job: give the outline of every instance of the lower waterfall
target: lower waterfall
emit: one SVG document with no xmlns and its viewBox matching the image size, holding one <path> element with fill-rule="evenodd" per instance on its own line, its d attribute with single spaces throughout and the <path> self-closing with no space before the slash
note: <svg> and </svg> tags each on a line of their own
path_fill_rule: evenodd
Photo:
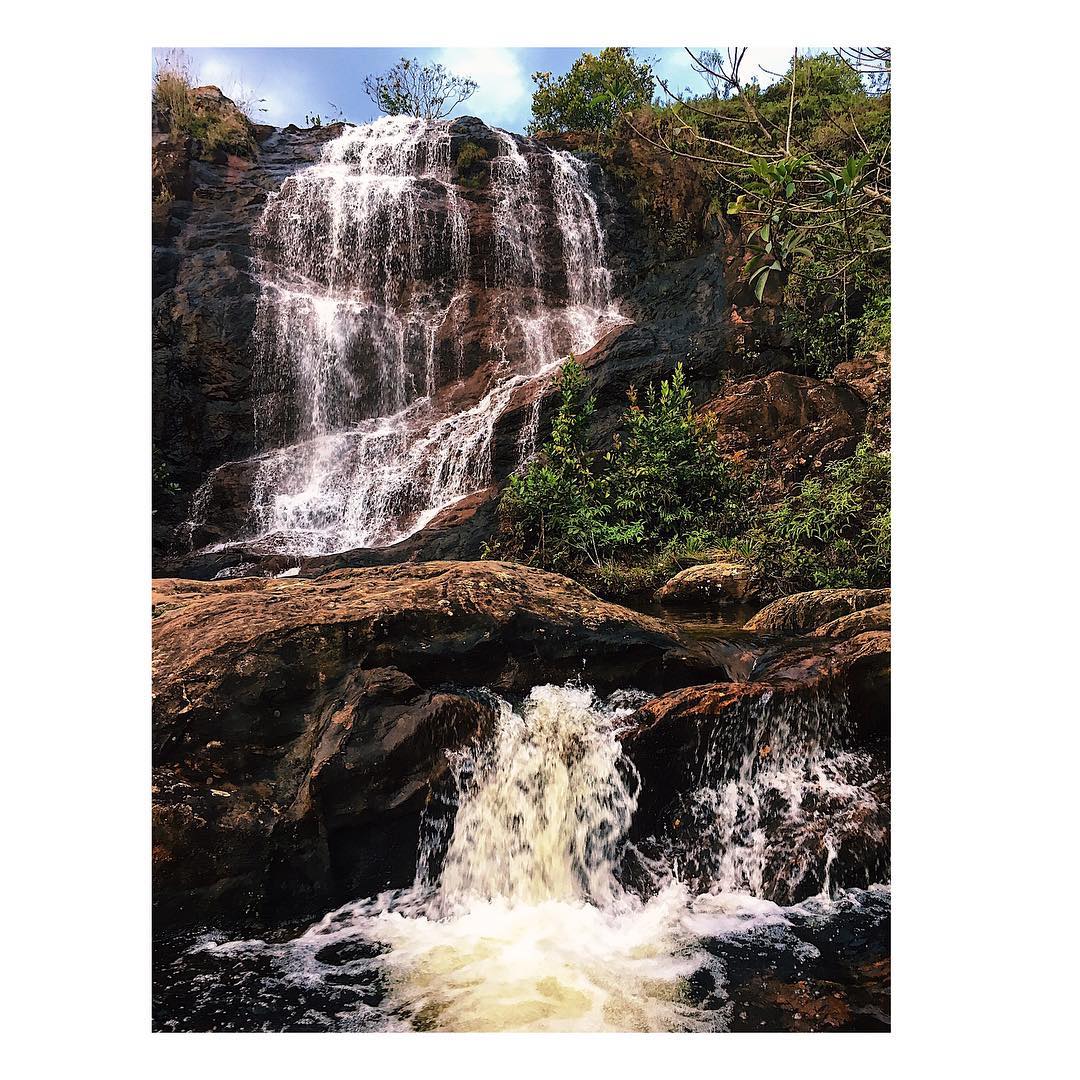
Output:
<svg viewBox="0 0 1080 1080">
<path fill-rule="evenodd" d="M 346 904 L 288 941 L 231 941 L 207 934 L 175 962 L 213 975 L 208 986 L 237 988 L 229 1009 L 244 1021 L 244 1008 L 269 1010 L 268 1029 L 357 1030 L 709 1031 L 751 1028 L 764 1011 L 757 999 L 762 956 L 781 969 L 805 966 L 830 971 L 845 940 L 857 939 L 864 954 L 887 930 L 889 893 L 869 864 L 866 887 L 837 888 L 826 869 L 816 892 L 786 906 L 765 895 L 758 867 L 792 845 L 792 829 L 820 827 L 833 834 L 830 862 L 842 854 L 845 815 L 874 801 L 874 771 L 868 755 L 827 748 L 841 741 L 844 707 L 762 710 L 752 752 L 731 768 L 705 748 L 699 787 L 683 794 L 698 817 L 686 840 L 654 838 L 640 846 L 628 841 L 641 783 L 619 740 L 628 718 L 647 695 L 623 691 L 602 699 L 586 687 L 537 686 L 519 707 L 499 700 L 496 729 L 450 757 L 454 788 L 445 805 L 433 799 L 423 822 L 413 887 Z M 214 1003 L 197 992 L 185 1006 L 195 1015 Z M 702 864 L 700 838 L 706 825 L 714 863 Z M 260 987 L 254 1005 L 243 987 Z M 801 881 L 805 866 L 790 871 Z"/>
</svg>

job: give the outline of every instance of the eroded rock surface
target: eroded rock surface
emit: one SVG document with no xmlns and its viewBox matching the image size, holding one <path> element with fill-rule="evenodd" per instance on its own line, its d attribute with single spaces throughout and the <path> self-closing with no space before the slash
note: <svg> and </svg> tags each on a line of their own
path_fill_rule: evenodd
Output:
<svg viewBox="0 0 1080 1080">
<path fill-rule="evenodd" d="M 716 416 L 718 442 L 726 455 L 767 464 L 772 477 L 788 484 L 822 468 L 827 463 L 852 455 L 865 428 L 868 404 L 850 385 L 834 379 L 821 380 L 777 370 L 763 377 L 753 377 L 735 384 L 728 393 L 709 402 L 702 411 Z"/>
<path fill-rule="evenodd" d="M 213 913 L 217 918 L 277 915 L 354 891 L 368 894 L 412 880 L 420 810 L 445 771 L 446 753 L 473 738 L 491 718 L 490 705 L 469 690 L 483 685 L 513 696 L 545 681 L 564 682 L 576 676 L 603 688 L 630 684 L 656 690 L 703 678 L 726 677 L 723 647 L 685 640 L 663 623 L 604 601 L 567 578 L 511 563 L 431 563 L 335 571 L 317 580 L 244 578 L 213 582 L 160 580 L 154 590 L 155 903 L 162 923 L 189 923 Z"/>
<path fill-rule="evenodd" d="M 751 569 L 738 561 L 724 560 L 686 568 L 675 575 L 657 590 L 656 599 L 663 603 L 690 604 L 716 604 L 743 603 L 753 599 L 754 591 Z"/>
</svg>

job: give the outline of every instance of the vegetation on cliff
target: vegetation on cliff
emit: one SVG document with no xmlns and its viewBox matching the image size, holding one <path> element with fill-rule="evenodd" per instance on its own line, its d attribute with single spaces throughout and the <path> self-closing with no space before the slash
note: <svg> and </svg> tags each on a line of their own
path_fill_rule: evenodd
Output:
<svg viewBox="0 0 1080 1080">
<path fill-rule="evenodd" d="M 805 478 L 787 498 L 758 512 L 754 524 L 733 547 L 746 556 L 763 581 L 765 592 L 772 595 L 811 589 L 854 587 L 883 587 L 889 584 L 891 544 L 891 456 L 874 448 L 865 438 L 853 456 L 829 464 L 821 477 Z"/>
<path fill-rule="evenodd" d="M 251 156 L 256 150 L 255 130 L 247 112 L 257 107 L 257 102 L 253 97 L 238 103 L 227 98 L 215 87 L 193 87 L 189 61 L 182 52 L 175 50 L 159 61 L 155 74 L 152 101 L 155 118 L 161 129 L 189 136 L 199 144 L 200 156 L 211 157 L 218 151 L 244 156 Z"/>
<path fill-rule="evenodd" d="M 683 368 L 642 395 L 631 387 L 628 406 L 608 451 L 590 450 L 589 429 L 596 403 L 582 370 L 572 358 L 563 367 L 558 384 L 560 402 L 549 437 L 536 458 L 510 479 L 500 502 L 501 527 L 490 553 L 578 576 L 608 594 L 622 595 L 653 588 L 686 564 L 708 560 L 726 552 L 739 554 L 752 568 L 760 595 L 771 596 L 803 589 L 882 586 L 888 584 L 890 551 L 890 457 L 864 438 L 853 456 L 830 463 L 819 477 L 807 477 L 778 501 L 767 501 L 760 474 L 723 457 L 716 443 L 716 418 L 695 412 Z"/>
<path fill-rule="evenodd" d="M 677 93 L 659 78 L 660 97 L 629 92 L 624 66 L 631 64 L 643 85 L 650 67 L 619 49 L 608 49 L 595 56 L 586 53 L 561 80 L 540 82 L 533 103 L 535 126 L 557 131 L 574 128 L 595 133 L 596 147 L 611 172 L 633 188 L 635 200 L 677 240 L 702 236 L 710 222 L 727 229 L 741 248 L 741 278 L 757 300 L 777 307 L 785 343 L 802 370 L 824 376 L 837 364 L 888 343 L 891 183 L 891 131 L 890 58 L 888 49 L 841 49 L 793 57 L 784 75 L 765 89 L 740 72 L 745 49 L 690 54 L 701 80 L 697 93 Z M 633 139 L 692 166 L 710 196 L 699 205 L 682 199 L 668 169 L 628 170 L 622 149 Z"/>
<path fill-rule="evenodd" d="M 580 366 L 572 359 L 565 363 L 559 380 L 560 404 L 543 451 L 521 472 L 511 478 L 502 499 L 504 530 L 498 541 L 498 551 L 549 568 L 584 571 L 589 577 L 611 573 L 612 563 L 634 564 L 687 545 L 700 549 L 722 536 L 732 536 L 744 521 L 743 483 L 716 447 L 714 422 L 695 415 L 681 364 L 671 378 L 639 395 L 632 387 L 621 427 L 606 453 L 589 449 L 589 424 L 596 404 Z"/>
<path fill-rule="evenodd" d="M 671 256 L 686 258 L 722 231 L 737 263 L 736 309 L 760 308 L 765 335 L 748 335 L 740 362 L 755 371 L 760 349 L 770 350 L 763 370 L 787 369 L 826 379 L 842 364 L 868 357 L 887 357 L 890 347 L 891 137 L 888 49 L 840 49 L 808 55 L 795 52 L 785 73 L 766 89 L 740 74 L 745 49 L 691 54 L 702 83 L 698 94 L 675 93 L 659 78 L 657 99 L 648 90 L 650 65 L 623 48 L 584 55 L 561 80 L 537 73 L 533 129 L 586 131 L 606 169 L 661 230 Z M 560 381 L 561 402 L 551 436 L 535 462 L 511 480 L 503 497 L 497 551 L 579 576 L 615 595 L 652 587 L 684 564 L 734 552 L 752 566 L 759 593 L 769 596 L 809 588 L 886 586 L 890 560 L 890 466 L 887 417 L 834 460 L 811 462 L 778 486 L 750 461 L 725 460 L 716 444 L 715 421 L 694 412 L 684 371 L 639 396 L 631 388 L 630 405 L 609 450 L 589 450 L 587 433 L 594 404 L 579 368 L 569 363 Z M 686 169 L 704 198 L 686 198 Z M 877 416 L 881 402 L 873 396 L 865 399 Z"/>
</svg>

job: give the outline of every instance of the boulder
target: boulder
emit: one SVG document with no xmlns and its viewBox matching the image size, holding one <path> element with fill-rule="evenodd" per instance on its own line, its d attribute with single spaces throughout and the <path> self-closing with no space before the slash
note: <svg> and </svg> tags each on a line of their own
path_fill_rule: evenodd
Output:
<svg viewBox="0 0 1080 1080">
<path fill-rule="evenodd" d="M 815 590 L 782 597 L 766 606 L 746 623 L 745 629 L 752 632 L 793 634 L 806 633 L 849 614 L 888 603 L 891 596 L 891 589 L 867 589 L 845 588 Z"/>
<path fill-rule="evenodd" d="M 884 603 L 877 606 L 856 611 L 821 625 L 811 631 L 810 637 L 823 637 L 838 640 L 843 640 L 868 631 L 889 631 L 891 627 L 891 603 Z"/>
<path fill-rule="evenodd" d="M 581 677 L 604 690 L 630 684 L 657 691 L 701 678 L 728 677 L 723 646 L 684 639 L 660 621 L 600 600 L 583 587 L 559 575 L 500 562 L 428 563 L 332 571 L 317 579 L 158 580 L 153 595 L 154 872 L 157 919 L 166 926 L 208 918 L 267 918 L 314 909 L 334 899 L 409 884 L 413 873 L 420 814 L 445 774 L 447 753 L 475 737 L 493 715 L 480 686 L 515 695 L 539 683 Z"/>
<path fill-rule="evenodd" d="M 675 575 L 657 590 L 656 599 L 662 603 L 683 604 L 743 603 L 753 598 L 752 570 L 744 564 L 733 560 L 723 560 L 686 568 Z"/>
</svg>

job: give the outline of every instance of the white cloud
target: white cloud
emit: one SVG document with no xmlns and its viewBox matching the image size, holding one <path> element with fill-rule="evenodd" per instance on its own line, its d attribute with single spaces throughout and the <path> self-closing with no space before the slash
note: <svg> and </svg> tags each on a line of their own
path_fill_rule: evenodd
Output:
<svg viewBox="0 0 1080 1080">
<path fill-rule="evenodd" d="M 492 125 L 517 129 L 529 114 L 532 90 L 530 77 L 518 58 L 516 50 L 505 48 L 447 48 L 440 51 L 435 58 L 454 74 L 473 78 L 479 84 L 475 94 L 455 110 L 455 115 L 475 115 Z"/>
<path fill-rule="evenodd" d="M 225 95 L 248 108 L 253 121 L 281 126 L 294 122 L 302 122 L 303 106 L 299 104 L 299 96 L 289 83 L 266 79 L 261 73 L 245 71 L 243 67 L 238 69 L 234 61 L 228 57 L 205 52 L 195 62 L 193 75 L 198 83 L 218 86 Z"/>
</svg>

